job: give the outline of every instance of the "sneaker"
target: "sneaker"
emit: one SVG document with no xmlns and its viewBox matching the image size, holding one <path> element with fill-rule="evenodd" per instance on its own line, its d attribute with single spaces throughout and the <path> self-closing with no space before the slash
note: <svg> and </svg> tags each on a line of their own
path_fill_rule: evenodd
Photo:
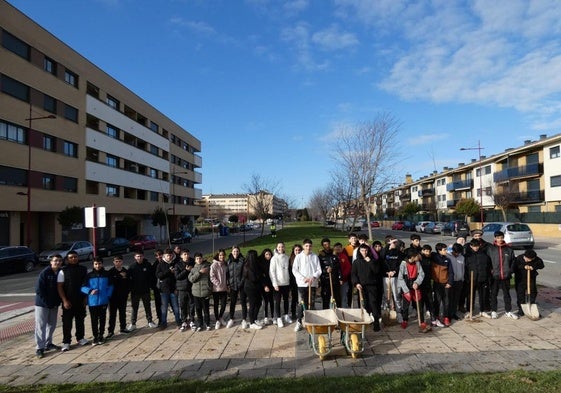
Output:
<svg viewBox="0 0 561 393">
<path fill-rule="evenodd" d="M 491 318 L 493 319 L 497 319 L 498 317 L 497 313 L 496 311 L 492 311 L 491 314 Z"/>
<path fill-rule="evenodd" d="M 242 320 L 241 325 L 242 329 L 246 329 L 249 328 L 249 324 L 246 320 Z"/>
<path fill-rule="evenodd" d="M 293 321 L 288 314 L 285 314 L 284 317 L 284 321 L 286 324 L 290 324 L 294 322 Z"/>
<path fill-rule="evenodd" d="M 98 342 L 94 340 L 94 341 L 91 342 L 92 347 L 93 346 L 97 346 L 98 344 Z"/>
<path fill-rule="evenodd" d="M 252 329 L 258 330 L 262 329 L 262 326 L 255 323 L 251 323 L 253 324 L 250 324 L 249 328 Z"/>
<path fill-rule="evenodd" d="M 130 324 L 127 326 L 127 330 L 130 332 L 134 331 L 136 329 L 136 325 L 134 324 Z"/>
<path fill-rule="evenodd" d="M 216 321 L 215 326 L 215 330 L 216 330 L 220 329 L 221 325 L 221 322 L 220 321 Z"/>
<path fill-rule="evenodd" d="M 401 311 L 397 311 L 397 321 L 400 325 L 403 321 L 403 318 L 401 314 Z"/>
<path fill-rule="evenodd" d="M 491 314 L 488 312 L 480 312 L 479 316 L 486 318 L 491 318 Z"/>
<path fill-rule="evenodd" d="M 301 322 L 297 321 L 295 326 L 294 331 L 297 332 L 301 330 L 302 330 L 303 327 Z"/>
<path fill-rule="evenodd" d="M 198 326 L 200 327 L 196 327 L 195 331 L 196 329 L 196 332 L 200 332 L 202 329 L 202 327 Z"/>
<path fill-rule="evenodd" d="M 210 326 L 206 326 L 206 329 L 204 330 L 209 331 L 211 330 L 211 327 Z"/>
<path fill-rule="evenodd" d="M 129 334 L 130 332 L 129 330 L 125 329 L 121 329 L 120 332 L 122 334 Z"/>
<path fill-rule="evenodd" d="M 402 329 L 406 329 L 408 325 L 408 321 L 402 321 L 401 324 L 400 323 Z"/>
<path fill-rule="evenodd" d="M 220 317 L 219 323 L 220 321 L 221 326 L 227 326 L 227 324 L 222 317 L 221 319 Z"/>
<path fill-rule="evenodd" d="M 228 329 L 233 327 L 234 326 L 234 322 L 233 319 L 229 319 L 226 325 L 226 329 L 227 327 Z"/>
<path fill-rule="evenodd" d="M 155 328 L 159 325 L 156 325 L 154 322 L 150 321 L 148 324 L 148 327 L 151 328 Z"/>
<path fill-rule="evenodd" d="M 444 324 L 438 319 L 435 320 L 430 323 L 434 326 L 439 327 L 441 328 L 444 327 Z"/>
<path fill-rule="evenodd" d="M 37 349 L 36 352 L 36 356 L 38 359 L 42 359 L 44 356 L 44 350 L 42 349 Z"/>
<path fill-rule="evenodd" d="M 369 314 L 369 315 L 371 322 L 374 322 L 375 318 L 374 318 L 372 313 Z"/>
<path fill-rule="evenodd" d="M 282 319 L 283 318 L 278 317 L 280 318 L 277 318 L 276 323 L 279 328 L 283 328 L 284 326 Z"/>
<path fill-rule="evenodd" d="M 425 320 L 430 320 L 431 318 L 431 316 L 430 311 L 426 311 L 425 314 Z"/>
<path fill-rule="evenodd" d="M 269 318 L 267 317 L 265 317 L 262 322 L 263 325 L 265 325 L 269 324 Z"/>
<path fill-rule="evenodd" d="M 57 345 L 50 343 L 45 347 L 44 351 L 46 351 L 57 350 L 57 351 L 61 349 L 61 347 Z"/>
<path fill-rule="evenodd" d="M 186 330 L 188 326 L 187 323 L 184 322 L 179 328 L 179 330 L 183 332 L 184 331 Z"/>
<path fill-rule="evenodd" d="M 512 319 L 517 320 L 519 319 L 519 316 L 518 315 L 514 313 L 509 311 L 510 312 L 506 312 L 506 316 Z"/>
<path fill-rule="evenodd" d="M 87 345 L 89 342 L 89 340 L 85 338 L 81 338 L 83 339 L 78 340 L 78 344 L 82 346 Z"/>
<path fill-rule="evenodd" d="M 106 337 L 107 339 L 111 339 L 114 335 L 114 334 L 113 332 L 109 332 Z"/>
<path fill-rule="evenodd" d="M 61 350 L 63 352 L 69 351 L 70 349 L 70 344 L 66 343 L 63 343 Z"/>
<path fill-rule="evenodd" d="M 196 330 L 197 328 L 196 324 L 195 323 L 191 321 L 189 325 L 191 329 L 192 330 Z"/>
<path fill-rule="evenodd" d="M 272 324 L 276 325 L 278 320 L 279 319 L 272 318 Z"/>
<path fill-rule="evenodd" d="M 450 319 L 447 317 L 445 317 L 443 323 L 445 327 L 449 327 L 451 324 Z"/>
</svg>

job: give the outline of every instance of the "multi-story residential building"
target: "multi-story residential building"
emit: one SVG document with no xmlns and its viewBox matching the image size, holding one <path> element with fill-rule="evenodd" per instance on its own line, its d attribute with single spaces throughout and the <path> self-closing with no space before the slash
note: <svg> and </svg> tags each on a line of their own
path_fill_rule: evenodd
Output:
<svg viewBox="0 0 561 393">
<path fill-rule="evenodd" d="M 215 194 L 203 195 L 201 199 L 196 204 L 202 208 L 202 215 L 208 218 L 220 220 L 226 219 L 232 215 L 244 216 L 246 219 L 253 215 L 257 214 L 256 209 L 258 198 L 264 202 L 261 205 L 267 208 L 268 212 L 271 216 L 277 216 L 287 211 L 287 202 L 271 193 L 263 191 L 259 195 L 251 194 Z"/>
<path fill-rule="evenodd" d="M 453 213 L 457 204 L 461 199 L 472 198 L 479 202 L 484 210 L 492 210 L 504 207 L 517 209 L 521 213 L 532 213 L 561 212 L 561 133 L 548 138 L 546 135 L 541 135 L 537 141 L 526 140 L 524 145 L 516 148 L 508 148 L 503 152 L 490 156 L 480 156 L 467 164 L 459 163 L 457 168 L 444 167 L 442 172 L 434 172 L 415 181 L 408 174 L 404 184 L 375 196 L 377 201 L 375 214 L 382 216 L 390 209 L 396 209 L 396 204 L 393 195 L 398 192 L 402 206 L 408 202 L 417 203 L 423 212 L 430 212 L 437 216 Z M 406 199 L 410 194 L 410 200 Z"/>
<path fill-rule="evenodd" d="M 59 213 L 69 207 L 104 206 L 107 213 L 106 235 L 130 236 L 136 233 L 157 233 L 158 229 L 151 224 L 151 214 L 159 207 L 167 213 L 171 229 L 193 222 L 202 210 L 194 203 L 203 194 L 195 186 L 201 183 L 201 142 L 194 136 L 5 1 L 0 0 L 0 147 L 2 151 L 0 162 L 0 244 L 29 244 L 37 250 L 61 240 L 63 229 L 57 219 Z"/>
</svg>

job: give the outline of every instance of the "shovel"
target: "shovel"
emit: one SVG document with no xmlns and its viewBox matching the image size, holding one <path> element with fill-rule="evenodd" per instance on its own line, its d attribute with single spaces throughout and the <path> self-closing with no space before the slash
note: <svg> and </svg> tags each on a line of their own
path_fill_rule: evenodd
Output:
<svg viewBox="0 0 561 393">
<path fill-rule="evenodd" d="M 390 302 L 390 311 L 389 315 L 390 323 L 393 324 L 397 323 L 397 313 L 395 309 L 395 304 L 393 296 L 393 293 L 391 285 L 391 278 L 388 278 L 388 286 Z"/>
<path fill-rule="evenodd" d="M 417 316 L 419 327 L 419 332 L 423 333 L 427 333 L 427 332 L 432 330 L 432 327 L 424 322 L 421 322 L 421 314 L 422 316 L 420 309 L 420 298 L 418 289 L 415 289 L 415 300 L 417 311 Z"/>
<path fill-rule="evenodd" d="M 331 292 L 330 307 L 332 309 L 336 309 L 337 307 L 336 302 L 334 296 L 333 288 L 332 275 L 330 271 L 329 273 L 330 288 Z"/>
<path fill-rule="evenodd" d="M 531 304 L 530 301 L 531 288 L 530 287 L 530 277 L 531 271 L 527 268 L 527 283 L 526 300 L 526 304 L 521 304 L 522 310 L 529 319 L 533 321 L 538 320 L 540 316 L 539 311 L 536 304 Z"/>
<path fill-rule="evenodd" d="M 364 321 L 364 316 L 365 312 L 364 305 L 364 299 L 362 291 L 362 289 L 359 289 L 357 288 L 359 292 L 360 307 L 361 311 L 361 320 Z"/>
<path fill-rule="evenodd" d="M 477 319 L 473 319 L 473 313 L 474 303 L 473 305 L 474 299 L 474 271 L 470 271 L 470 310 L 469 314 L 465 320 L 467 322 L 476 322 L 474 323 L 481 322 L 481 321 Z"/>
<path fill-rule="evenodd" d="M 382 312 L 382 321 L 384 325 L 390 325 L 391 320 L 390 315 L 391 314 L 390 307 L 390 300 L 391 292 L 389 279 L 387 279 L 387 303 L 386 307 Z"/>
</svg>

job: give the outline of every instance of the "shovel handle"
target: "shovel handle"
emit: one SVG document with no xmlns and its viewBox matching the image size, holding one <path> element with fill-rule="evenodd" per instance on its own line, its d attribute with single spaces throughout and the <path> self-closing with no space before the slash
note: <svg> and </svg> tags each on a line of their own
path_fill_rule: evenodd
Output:
<svg viewBox="0 0 561 393">
<path fill-rule="evenodd" d="M 421 314 L 420 307 L 419 294 L 419 290 L 415 288 L 416 307 L 417 309 L 417 316 L 419 327 L 421 327 Z"/>
<path fill-rule="evenodd" d="M 530 283 L 531 285 L 531 278 L 530 276 L 531 274 L 529 269 L 527 269 L 527 295 L 530 296 L 531 294 Z"/>
</svg>

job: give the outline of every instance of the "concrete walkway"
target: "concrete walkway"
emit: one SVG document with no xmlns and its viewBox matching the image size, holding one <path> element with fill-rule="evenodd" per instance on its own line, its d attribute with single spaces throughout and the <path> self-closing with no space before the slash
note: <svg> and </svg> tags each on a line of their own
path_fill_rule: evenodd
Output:
<svg viewBox="0 0 561 393">
<path fill-rule="evenodd" d="M 431 332 L 424 334 L 418 332 L 415 319 L 405 331 L 398 326 L 388 327 L 377 333 L 367 328 L 365 350 L 359 358 L 353 359 L 339 342 L 339 332 L 334 333 L 333 341 L 334 347 L 323 362 L 309 349 L 307 332 L 293 333 L 294 324 L 279 329 L 273 324 L 259 331 L 244 330 L 237 324 L 231 329 L 223 328 L 206 332 L 182 332 L 170 326 L 164 331 L 141 326 L 131 335 L 118 334 L 102 346 L 73 346 L 69 352 L 48 352 L 43 359 L 36 359 L 33 332 L 33 312 L 26 311 L 0 322 L 0 332 L 27 332 L 19 335 L 15 334 L 0 343 L 0 384 L 10 385 L 60 383 L 76 383 L 96 381 L 129 381 L 166 379 L 171 377 L 206 380 L 229 377 L 249 378 L 319 376 L 345 376 L 433 371 L 444 372 L 484 372 L 520 369 L 529 370 L 561 370 L 561 291 L 543 288 L 537 297 L 543 318 L 535 322 L 523 317 L 517 321 L 507 318 L 501 311 L 497 320 L 483 319 L 478 323 L 458 321 L 448 328 L 436 328 Z M 55 337 L 55 344 L 61 344 L 61 329 L 58 325 Z M 89 316 L 86 320 L 86 335 L 91 336 Z M 140 314 L 139 323 L 145 322 Z"/>
</svg>

